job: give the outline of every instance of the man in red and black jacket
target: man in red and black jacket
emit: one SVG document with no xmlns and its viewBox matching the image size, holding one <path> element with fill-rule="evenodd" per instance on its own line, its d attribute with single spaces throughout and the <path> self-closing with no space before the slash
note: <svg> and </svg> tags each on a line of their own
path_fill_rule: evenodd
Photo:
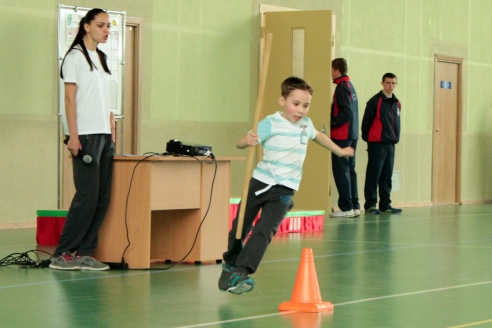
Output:
<svg viewBox="0 0 492 328">
<path fill-rule="evenodd" d="M 357 94 L 353 85 L 347 75 L 348 67 L 345 59 L 341 58 L 337 58 L 332 61 L 332 68 L 331 72 L 333 83 L 337 85 L 335 89 L 331 110 L 331 132 L 330 137 L 334 143 L 343 148 L 351 146 L 355 151 L 357 146 L 359 125 L 358 110 L 358 103 Z M 347 158 L 343 158 L 332 155 L 332 171 L 339 195 L 338 204 L 340 211 L 331 212 L 330 217 L 353 217 L 360 216 L 360 207 L 358 195 L 357 181 L 357 177 L 355 169 L 355 156 Z"/>
<path fill-rule="evenodd" d="M 362 139 L 367 142 L 368 148 L 368 162 L 367 166 L 364 190 L 365 200 L 364 208 L 366 213 L 377 214 L 384 213 L 400 214 L 402 210 L 391 207 L 391 202 L 390 195 L 392 187 L 392 176 L 394 164 L 395 148 L 395 144 L 399 142 L 400 132 L 400 120 L 401 104 L 393 92 L 397 85 L 397 77 L 392 73 L 383 74 L 382 83 L 383 89 L 371 98 L 367 103 L 362 123 Z M 379 210 L 377 207 L 378 186 L 379 188 Z"/>
</svg>

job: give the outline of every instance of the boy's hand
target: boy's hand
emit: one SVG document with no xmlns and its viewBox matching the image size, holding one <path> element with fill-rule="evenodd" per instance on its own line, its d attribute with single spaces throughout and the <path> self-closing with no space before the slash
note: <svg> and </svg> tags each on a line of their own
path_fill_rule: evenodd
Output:
<svg viewBox="0 0 492 328">
<path fill-rule="evenodd" d="M 249 133 L 237 141 L 236 146 L 237 148 L 242 149 L 249 147 L 247 146 L 254 147 L 258 144 L 258 135 L 253 132 L 249 132 Z"/>
<path fill-rule="evenodd" d="M 246 142 L 248 146 L 255 147 L 258 143 L 258 135 L 253 132 L 249 132 L 245 137 Z"/>
</svg>

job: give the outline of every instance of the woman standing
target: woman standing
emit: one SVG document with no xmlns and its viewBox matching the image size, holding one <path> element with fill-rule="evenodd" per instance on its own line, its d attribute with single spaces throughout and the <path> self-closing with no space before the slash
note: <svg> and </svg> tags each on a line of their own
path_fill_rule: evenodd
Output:
<svg viewBox="0 0 492 328">
<path fill-rule="evenodd" d="M 111 187 L 115 134 L 115 125 L 114 116 L 109 107 L 109 92 L 110 72 L 106 60 L 106 55 L 96 47 L 101 43 L 107 43 L 110 27 L 109 15 L 101 9 L 96 8 L 89 11 L 80 22 L 78 32 L 62 63 L 60 76 L 64 81 L 64 102 L 65 108 L 62 112 L 67 147 L 73 157 L 73 173 L 76 192 L 72 201 L 58 246 L 51 261 L 50 268 L 62 270 L 108 270 L 109 266 L 93 258 L 98 242 L 98 233 L 109 205 Z"/>
</svg>

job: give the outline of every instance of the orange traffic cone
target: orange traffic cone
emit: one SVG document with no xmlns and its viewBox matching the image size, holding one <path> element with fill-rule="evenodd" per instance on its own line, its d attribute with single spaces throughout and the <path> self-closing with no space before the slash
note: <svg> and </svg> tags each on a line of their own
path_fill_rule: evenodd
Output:
<svg viewBox="0 0 492 328">
<path fill-rule="evenodd" d="M 278 306 L 280 311 L 318 312 L 325 311 L 331 311 L 335 308 L 332 303 L 322 301 L 317 278 L 314 262 L 314 259 L 312 249 L 308 248 L 304 248 L 302 251 L 301 261 L 299 267 L 292 295 L 290 302 L 283 302 Z"/>
</svg>

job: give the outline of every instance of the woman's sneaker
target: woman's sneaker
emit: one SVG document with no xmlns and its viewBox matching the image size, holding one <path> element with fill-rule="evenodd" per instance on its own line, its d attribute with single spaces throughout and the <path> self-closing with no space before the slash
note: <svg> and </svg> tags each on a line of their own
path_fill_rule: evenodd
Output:
<svg viewBox="0 0 492 328">
<path fill-rule="evenodd" d="M 241 273 L 234 272 L 230 277 L 228 286 L 227 291 L 234 294 L 238 295 L 247 292 L 251 291 L 254 287 L 254 280 L 246 275 L 241 274 Z"/>
<path fill-rule="evenodd" d="M 55 258 L 51 259 L 51 264 L 50 262 L 49 268 L 53 269 L 62 270 L 79 270 L 80 268 L 78 261 L 74 258 L 70 252 L 65 252 L 59 256 Z"/>
<path fill-rule="evenodd" d="M 76 256 L 76 258 L 75 258 L 79 265 L 80 269 L 80 270 L 99 271 L 109 270 L 109 265 L 103 263 L 90 256 Z"/>
</svg>

